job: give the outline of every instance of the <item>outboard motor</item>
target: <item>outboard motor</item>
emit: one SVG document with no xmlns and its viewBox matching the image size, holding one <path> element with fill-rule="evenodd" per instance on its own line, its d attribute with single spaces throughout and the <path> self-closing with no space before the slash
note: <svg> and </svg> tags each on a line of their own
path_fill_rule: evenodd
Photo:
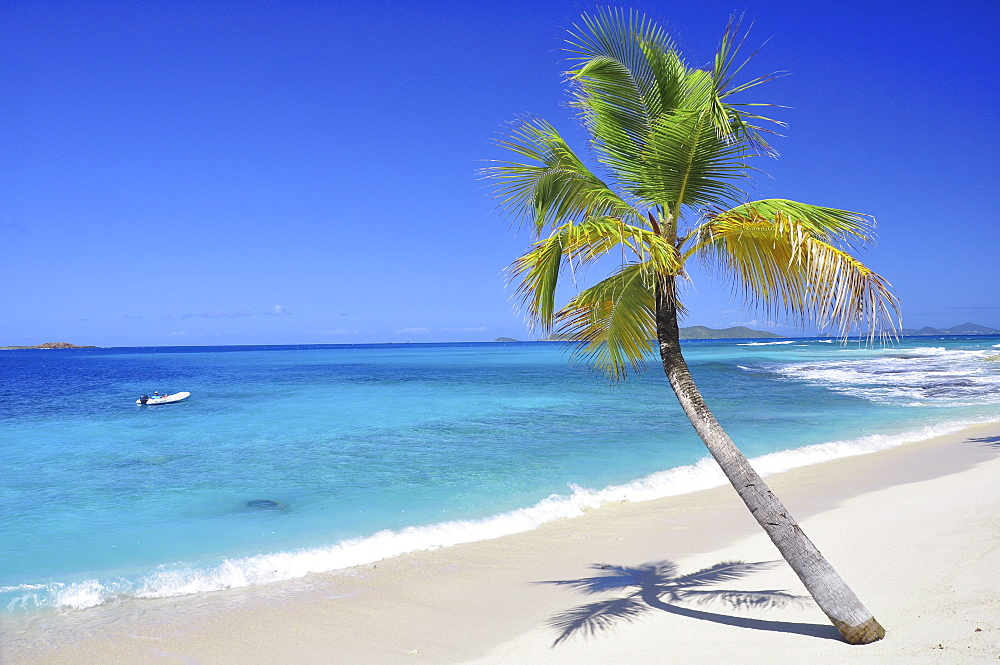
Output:
<svg viewBox="0 0 1000 665">
<path fill-rule="evenodd" d="M 150 397 L 146 395 L 142 395 L 139 399 L 139 402 L 144 405 L 148 402 L 149 398 Z"/>
</svg>

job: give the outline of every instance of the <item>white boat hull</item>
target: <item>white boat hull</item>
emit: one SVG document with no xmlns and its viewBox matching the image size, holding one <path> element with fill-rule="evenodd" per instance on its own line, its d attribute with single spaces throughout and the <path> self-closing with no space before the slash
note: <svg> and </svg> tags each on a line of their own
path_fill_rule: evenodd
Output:
<svg viewBox="0 0 1000 665">
<path fill-rule="evenodd" d="M 173 403 L 178 402 L 190 396 L 190 392 L 179 392 L 173 394 L 161 396 L 151 396 L 153 397 L 143 396 L 136 400 L 136 404 L 143 405 L 156 405 Z"/>
</svg>

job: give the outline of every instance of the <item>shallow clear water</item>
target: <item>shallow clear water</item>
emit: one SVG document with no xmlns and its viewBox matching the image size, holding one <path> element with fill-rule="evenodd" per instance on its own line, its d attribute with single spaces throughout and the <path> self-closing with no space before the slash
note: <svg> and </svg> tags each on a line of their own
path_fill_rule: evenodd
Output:
<svg viewBox="0 0 1000 665">
<path fill-rule="evenodd" d="M 615 386 L 569 362 L 563 345 L 550 343 L 31 350 L 0 352 L 0 605 L 8 611 L 92 606 L 119 596 L 168 596 L 271 581 L 372 561 L 395 554 L 502 535 L 566 516 L 610 498 L 639 500 L 699 489 L 723 482 L 679 408 L 655 363 L 649 372 Z M 765 471 L 883 448 L 976 422 L 1000 420 L 1000 363 L 983 359 L 1000 351 L 1000 338 L 907 339 L 891 347 L 843 346 L 823 340 L 690 342 L 684 351 L 706 400 L 742 449 Z M 154 391 L 193 393 L 185 402 L 153 407 L 135 405 L 136 396 Z"/>
</svg>

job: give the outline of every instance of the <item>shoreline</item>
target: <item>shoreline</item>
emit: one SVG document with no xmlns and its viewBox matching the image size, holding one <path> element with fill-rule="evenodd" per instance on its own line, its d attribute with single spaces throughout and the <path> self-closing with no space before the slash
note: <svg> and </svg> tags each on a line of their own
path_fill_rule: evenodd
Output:
<svg viewBox="0 0 1000 665">
<path fill-rule="evenodd" d="M 759 621 L 777 623 L 786 616 L 815 634 L 806 635 L 733 627 L 656 612 L 592 636 L 574 635 L 553 649 L 552 642 L 558 634 L 546 625 L 551 617 L 591 599 L 567 588 L 542 582 L 594 576 L 594 564 L 633 566 L 669 558 L 685 573 L 728 559 L 773 560 L 778 555 L 729 486 L 635 503 L 606 505 L 581 517 L 546 523 L 531 531 L 429 551 L 420 551 L 365 566 L 266 585 L 176 598 L 124 602 L 37 620 L 31 626 L 6 625 L 0 659 L 3 663 L 168 663 L 183 658 L 202 663 L 336 662 L 359 663 L 502 663 L 613 662 L 614 649 L 628 649 L 631 643 L 648 645 L 649 655 L 672 647 L 669 640 L 693 630 L 714 644 L 718 633 L 735 634 L 735 641 L 792 642 L 806 654 L 850 648 L 852 661 L 870 652 L 886 658 L 905 631 L 881 614 L 877 595 L 854 569 L 869 563 L 878 571 L 881 552 L 846 548 L 836 528 L 821 525 L 846 520 L 852 533 L 887 532 L 892 529 L 866 522 L 873 498 L 884 493 L 909 495 L 921 483 L 946 487 L 933 508 L 959 510 L 948 499 L 963 489 L 990 469 L 1000 476 L 1000 423 L 989 423 L 952 434 L 872 453 L 843 457 L 770 475 L 768 482 L 828 558 L 889 631 L 889 637 L 877 645 L 854 647 L 824 637 L 832 628 L 810 600 L 798 609 L 756 611 Z M 785 565 L 753 577 L 749 587 L 802 589 Z M 975 639 L 996 645 L 1000 636 L 1000 622 L 984 623 Z M 665 620 L 674 622 L 673 637 L 647 627 Z M 711 611 L 739 618 L 752 615 L 715 605 Z M 997 588 L 997 566 L 980 587 Z M 875 510 L 908 516 L 907 510 L 876 505 Z M 638 634 L 623 645 L 622 635 Z M 904 527 L 899 538 L 913 538 Z M 629 658 L 643 662 L 642 651 Z M 703 649 L 706 664 L 713 654 Z M 811 523 L 821 524 L 817 537 Z M 826 527 L 836 537 L 822 536 Z"/>
<path fill-rule="evenodd" d="M 729 483 L 715 461 L 702 449 L 703 457 L 689 464 L 664 469 L 621 484 L 613 484 L 599 489 L 570 485 L 570 494 L 553 494 L 530 505 L 482 517 L 450 520 L 369 532 L 326 545 L 270 551 L 234 557 L 206 565 L 181 563 L 153 568 L 129 578 L 98 574 L 88 579 L 65 583 L 54 581 L 35 587 L 25 585 L 22 598 L 10 600 L 10 608 L 21 602 L 29 613 L 84 611 L 91 608 L 142 599 L 160 599 L 226 591 L 237 588 L 256 587 L 301 579 L 307 575 L 328 574 L 373 565 L 391 558 L 489 540 L 534 530 L 553 521 L 579 518 L 589 512 L 619 503 L 641 503 L 725 486 Z M 749 460 L 763 477 L 768 479 L 775 474 L 846 457 L 865 455 L 920 441 L 953 434 L 982 423 L 947 421 L 888 434 L 872 434 L 850 439 L 841 439 L 763 454 Z"/>
</svg>

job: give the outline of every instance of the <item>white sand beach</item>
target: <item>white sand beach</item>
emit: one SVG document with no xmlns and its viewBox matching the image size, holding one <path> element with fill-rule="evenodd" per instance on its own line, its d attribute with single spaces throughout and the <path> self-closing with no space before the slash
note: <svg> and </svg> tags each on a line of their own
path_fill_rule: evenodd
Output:
<svg viewBox="0 0 1000 665">
<path fill-rule="evenodd" d="M 385 560 L 376 565 L 264 586 L 170 599 L 130 601 L 36 620 L 29 627 L 10 620 L 3 627 L 0 661 L 6 665 L 90 663 L 313 664 L 474 663 L 478 665 L 510 664 L 705 663 L 979 663 L 1000 661 L 1000 425 L 994 424 L 873 454 L 839 459 L 770 476 L 769 483 L 804 529 L 888 631 L 885 640 L 864 647 L 844 644 L 783 561 L 704 589 L 786 592 L 800 597 L 780 607 L 734 608 L 718 597 L 704 604 L 675 604 L 659 592 L 673 584 L 669 579 L 726 562 L 773 562 L 778 554 L 728 486 L 644 503 L 607 505 L 580 518 L 559 520 L 527 533 Z M 612 574 L 623 584 L 601 584 Z"/>
</svg>

